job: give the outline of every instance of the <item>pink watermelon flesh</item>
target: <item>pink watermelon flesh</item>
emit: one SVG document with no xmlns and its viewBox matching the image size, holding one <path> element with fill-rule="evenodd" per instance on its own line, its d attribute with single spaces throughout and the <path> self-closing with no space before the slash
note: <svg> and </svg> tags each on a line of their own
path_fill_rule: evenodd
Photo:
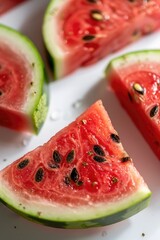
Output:
<svg viewBox="0 0 160 240">
<path fill-rule="evenodd" d="M 30 85 L 31 73 L 27 70 L 31 67 L 29 65 L 27 66 L 26 62 L 23 57 L 19 55 L 14 51 L 4 44 L 0 44 L 0 100 L 0 125 L 3 126 L 12 128 L 18 130 L 23 130 L 27 128 L 31 128 L 30 124 L 28 120 L 21 112 L 23 108 L 28 90 L 28 86 Z"/>
<path fill-rule="evenodd" d="M 6 44 L 1 43 L 0 48 L 1 55 L 0 56 L 1 67 L 0 68 L 0 87 L 1 97 L 0 99 L 1 105 L 5 107 L 10 107 L 10 105 L 15 108 L 15 109 L 19 109 L 23 104 L 25 98 L 25 94 L 27 87 L 28 84 L 29 86 L 29 80 L 31 77 L 27 70 L 26 64 L 23 57 L 19 55 L 15 52 L 8 48 L 9 47 L 4 45 Z M 8 105 L 9 101 L 10 102 L 9 106 Z M 16 93 L 19 91 L 19 94 Z M 28 77 L 27 79 L 27 75 L 29 75 Z M 24 88 L 24 93 L 23 91 Z"/>
<path fill-rule="evenodd" d="M 123 202 L 125 210 L 133 205 L 138 205 L 136 201 L 142 202 L 150 197 L 150 192 L 142 178 L 133 165 L 132 159 L 130 158 L 121 145 L 119 136 L 113 127 L 101 101 L 98 101 L 72 123 L 54 136 L 45 144 L 30 152 L 4 169 L 0 173 L 0 199 L 23 214 L 33 215 L 32 218 L 36 218 L 42 222 L 48 218 L 51 221 L 65 222 L 65 218 L 67 222 L 81 221 L 83 222 L 107 215 L 111 215 L 117 211 L 119 215 L 114 217 L 111 221 L 105 220 L 102 226 L 111 223 L 122 220 L 132 215 L 146 206 L 147 204 L 140 207 L 135 206 L 136 212 L 127 210 L 127 214 L 123 214 L 119 205 Z M 46 218 L 45 214 L 48 208 L 50 209 Z M 97 226 L 94 222 L 91 226 Z M 90 213 L 95 211 L 94 216 Z M 76 227 L 82 227 L 77 224 Z M 69 227 L 73 227 L 72 223 Z M 108 210 L 106 209 L 109 204 Z"/>
<path fill-rule="evenodd" d="M 112 60 L 106 72 L 107 74 L 107 81 L 109 80 L 110 84 L 122 105 L 126 110 L 153 150 L 160 160 L 160 113 L 159 109 L 160 103 L 160 92 L 159 88 L 160 84 L 160 51 L 151 51 L 144 51 L 126 54 L 125 56 L 117 58 L 117 60 L 119 59 L 120 63 L 119 67 L 115 66 L 116 60 Z M 140 90 L 138 93 L 136 85 L 137 82 Z M 131 60 L 126 60 L 130 57 L 131 55 Z"/>
<path fill-rule="evenodd" d="M 157 30 L 160 26 L 160 4 L 159 0 L 152 0 L 148 1 L 138 0 L 134 1 L 124 0 L 116 0 L 112 1 L 108 0 L 99 0 L 95 1 L 85 0 L 76 0 L 76 4 L 74 0 L 66 0 L 61 3 L 57 4 L 57 1 L 52 0 L 46 12 L 46 17 L 44 21 L 44 39 L 48 50 L 54 60 L 55 74 L 57 77 L 61 77 L 69 73 L 82 65 L 85 66 L 96 62 L 107 55 L 125 46 L 125 45 L 138 39 L 142 36 Z M 62 56 L 57 54 L 57 48 L 60 48 L 62 52 Z M 52 40 L 51 31 L 55 35 Z"/>
</svg>

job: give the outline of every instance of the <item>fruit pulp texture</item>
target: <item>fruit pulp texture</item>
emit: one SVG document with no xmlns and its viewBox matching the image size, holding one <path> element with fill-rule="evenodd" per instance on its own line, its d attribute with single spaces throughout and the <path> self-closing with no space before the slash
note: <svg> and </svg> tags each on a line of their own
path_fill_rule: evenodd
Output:
<svg viewBox="0 0 160 240">
<path fill-rule="evenodd" d="M 115 51 L 121 48 L 127 44 L 136 40 L 143 35 L 153 32 L 160 27 L 160 13 L 159 9 L 160 5 L 159 1 L 153 0 L 145 3 L 141 0 L 133 2 L 127 0 L 123 1 L 119 0 L 112 1 L 106 0 L 99 0 L 94 3 L 87 0 L 83 0 L 75 1 L 73 0 L 68 2 L 68 5 L 59 11 L 59 15 L 58 19 L 60 26 L 60 33 L 62 41 L 62 45 L 66 48 L 71 48 L 73 53 L 72 59 L 75 53 L 79 55 L 81 52 L 81 57 L 77 57 L 77 61 L 73 61 L 73 67 L 81 65 L 87 65 L 93 63 L 107 55 L 107 54 Z"/>
<path fill-rule="evenodd" d="M 23 109 L 25 101 L 27 96 L 28 88 L 32 87 L 30 81 L 32 77 L 28 70 L 33 66 L 29 66 L 29 62 L 28 64 L 23 57 L 18 54 L 11 48 L 2 41 L 2 43 L 0 39 L 0 97 L 0 125 L 7 127 L 9 126 L 14 129 L 20 130 L 24 130 L 29 123 L 23 113 Z"/>
<path fill-rule="evenodd" d="M 113 127 L 107 114 L 100 103 L 95 103 L 87 112 L 82 115 L 74 122 L 62 130 L 49 140 L 49 142 L 29 153 L 4 170 L 3 176 L 5 180 L 13 183 L 15 189 L 22 194 L 24 198 L 43 196 L 44 199 L 63 204 L 69 203 L 76 206 L 88 204 L 88 201 L 95 203 L 109 201 L 114 201 L 115 198 L 122 199 L 135 192 L 144 181 L 134 167 L 132 161 L 124 150 L 120 142 L 118 135 Z"/>
<path fill-rule="evenodd" d="M 139 69 L 137 72 L 137 65 L 128 67 L 128 69 L 123 68 L 119 71 L 113 73 L 111 77 L 111 85 L 119 99 L 122 105 L 126 110 L 151 147 L 160 160 L 160 113 L 159 109 L 160 101 L 160 90 L 159 92 L 160 84 L 160 69 L 159 64 L 155 63 L 150 64 L 139 64 Z M 138 92 L 134 88 L 134 84 L 137 83 L 141 86 L 144 91 L 143 94 Z M 157 69 L 157 73 L 153 71 L 152 66 L 154 66 L 154 69 Z"/>
</svg>

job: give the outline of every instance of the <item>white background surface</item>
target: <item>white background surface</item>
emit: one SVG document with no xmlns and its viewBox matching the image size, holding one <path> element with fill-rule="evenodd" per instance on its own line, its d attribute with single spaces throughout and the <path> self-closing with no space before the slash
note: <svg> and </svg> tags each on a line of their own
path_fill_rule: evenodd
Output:
<svg viewBox="0 0 160 240">
<path fill-rule="evenodd" d="M 134 50 L 152 48 L 160 48 L 160 32 L 148 36 L 118 52 L 87 68 L 80 69 L 67 77 L 58 81 L 49 83 L 50 91 L 50 103 L 48 117 L 39 135 L 37 136 L 31 136 L 24 134 L 20 134 L 0 127 L 0 168 L 3 168 L 30 150 L 47 141 L 50 137 L 77 117 L 83 111 L 98 99 L 102 99 L 103 103 L 109 114 L 114 126 L 119 133 L 123 144 L 125 148 L 134 161 L 135 165 L 149 186 L 152 192 L 152 197 L 150 206 L 136 215 L 122 222 L 112 225 L 100 228 L 96 228 L 83 230 L 72 230 L 56 229 L 33 223 L 19 216 L 1 204 L 0 205 L 0 240 L 6 240 L 10 239 L 15 240 L 59 240 L 63 239 L 68 240 L 78 239 L 85 240 L 138 240 L 142 239 L 149 240 L 160 240 L 160 163 L 125 112 L 121 107 L 113 93 L 108 91 L 106 81 L 103 74 L 106 66 L 110 59 L 122 53 Z M 49 0 L 31 0 L 0 17 L 0 22 L 15 28 L 19 30 L 31 38 L 37 46 L 45 60 L 44 48 L 42 43 L 41 28 L 44 11 Z M 80 106 L 76 108 L 72 105 L 80 100 Z M 57 113 L 57 120 L 52 120 L 52 115 Z M 146 236 L 141 236 L 143 232 Z"/>
</svg>

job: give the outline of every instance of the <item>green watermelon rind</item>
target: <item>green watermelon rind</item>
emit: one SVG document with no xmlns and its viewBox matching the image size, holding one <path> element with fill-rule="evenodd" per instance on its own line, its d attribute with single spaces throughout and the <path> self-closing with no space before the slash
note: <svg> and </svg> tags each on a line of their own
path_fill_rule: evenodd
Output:
<svg viewBox="0 0 160 240">
<path fill-rule="evenodd" d="M 67 1 L 61 0 L 51 0 L 46 9 L 44 16 L 43 24 L 42 29 L 43 39 L 47 50 L 49 62 L 51 66 L 51 67 L 54 71 L 53 70 L 54 79 L 56 79 L 63 75 L 64 68 L 65 68 L 63 60 L 64 59 L 66 54 L 64 50 L 63 51 L 59 44 L 60 40 L 56 31 L 57 27 L 58 29 L 58 25 L 56 22 L 56 16 L 54 19 L 53 16 L 56 15 L 57 11 L 64 6 L 65 6 Z"/>
<path fill-rule="evenodd" d="M 32 88 L 29 92 L 30 95 L 27 100 L 24 106 L 24 108 L 22 114 L 24 114 L 28 120 L 30 122 L 33 133 L 38 133 L 46 118 L 47 113 L 48 109 L 48 101 L 47 84 L 48 80 L 43 61 L 38 50 L 32 41 L 26 36 L 16 30 L 2 24 L 0 24 L 0 38 L 2 35 L 5 40 L 8 38 L 8 43 L 10 43 L 14 44 L 14 48 L 16 46 L 21 52 L 25 57 L 29 57 L 27 59 L 30 64 L 34 63 L 34 78 L 31 79 L 32 82 L 34 82 L 34 86 Z M 37 83 L 36 84 L 35 79 L 37 79 Z M 36 94 L 33 93 L 36 92 Z"/>
<path fill-rule="evenodd" d="M 80 209 L 72 207 L 68 208 L 68 211 L 74 214 L 68 214 L 66 210 L 67 210 L 67 206 L 59 205 L 58 204 L 53 207 L 48 207 L 50 203 L 42 199 L 37 199 L 32 200 L 33 207 L 29 200 L 27 206 L 27 200 L 24 199 L 24 203 L 22 204 L 20 199 L 18 199 L 12 190 L 10 192 L 10 186 L 7 186 L 1 179 L 0 184 L 0 200 L 11 209 L 22 216 L 35 222 L 38 222 L 45 225 L 58 228 L 67 228 L 71 229 L 78 228 L 84 228 L 97 227 L 109 225 L 126 219 L 137 213 L 142 210 L 148 206 L 150 201 L 151 193 L 147 186 L 142 184 L 137 191 L 133 193 L 129 196 L 120 201 L 112 202 L 106 207 L 106 203 L 95 204 L 91 207 L 88 205 L 83 208 L 83 205 L 78 208 Z M 58 210 L 57 217 L 56 214 L 57 208 Z M 45 209 L 46 213 L 43 213 Z"/>
<path fill-rule="evenodd" d="M 151 49 L 153 50 L 139 50 L 127 53 L 126 53 L 111 60 L 108 64 L 105 70 L 105 74 L 108 75 L 114 70 L 116 69 L 117 70 L 135 63 L 136 64 L 146 62 L 155 62 L 159 63 L 160 61 L 160 50 L 156 49 Z"/>
</svg>

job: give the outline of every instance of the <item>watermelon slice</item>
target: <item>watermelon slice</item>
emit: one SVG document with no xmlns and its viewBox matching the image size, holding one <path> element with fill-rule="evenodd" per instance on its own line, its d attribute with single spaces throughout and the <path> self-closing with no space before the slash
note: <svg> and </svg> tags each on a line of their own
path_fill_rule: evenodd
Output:
<svg viewBox="0 0 160 240">
<path fill-rule="evenodd" d="M 47 95 L 45 92 L 45 86 L 44 84 L 47 78 L 45 72 L 43 63 L 38 51 L 31 41 L 26 37 L 18 32 L 10 28 L 0 24 L 0 125 L 6 127 L 19 131 L 26 131 L 34 133 L 38 133 L 38 132 L 44 121 L 46 117 L 47 111 Z"/>
<path fill-rule="evenodd" d="M 118 135 L 113 127 L 101 101 L 98 101 L 67 127 L 62 130 L 53 137 L 45 144 L 30 152 L 4 169 L 0 173 L 0 200 L 14 210 L 30 219 L 50 226 L 64 228 L 83 228 L 101 226 L 114 223 L 125 219 L 145 208 L 148 204 L 151 193 L 144 181 L 133 165 L 132 159 L 128 155 L 123 148 Z"/>
<path fill-rule="evenodd" d="M 55 78 L 63 77 L 82 65 L 85 66 L 96 62 L 108 54 L 113 52 L 121 48 L 127 44 L 136 40 L 143 35 L 153 32 L 160 27 L 160 0 L 154 0 L 147 1 L 141 0 L 115 0 L 113 1 L 107 0 L 52 0 L 49 4 L 45 14 L 43 26 L 43 35 L 45 44 L 50 56 L 50 61 L 54 71 Z"/>
<path fill-rule="evenodd" d="M 159 110 L 160 104 L 160 50 L 147 50 L 145 51 L 141 51 L 129 53 L 112 60 L 107 67 L 106 72 L 107 79 L 110 83 L 110 84 L 122 105 L 126 110 L 153 150 L 160 160 L 160 108 Z"/>
</svg>

